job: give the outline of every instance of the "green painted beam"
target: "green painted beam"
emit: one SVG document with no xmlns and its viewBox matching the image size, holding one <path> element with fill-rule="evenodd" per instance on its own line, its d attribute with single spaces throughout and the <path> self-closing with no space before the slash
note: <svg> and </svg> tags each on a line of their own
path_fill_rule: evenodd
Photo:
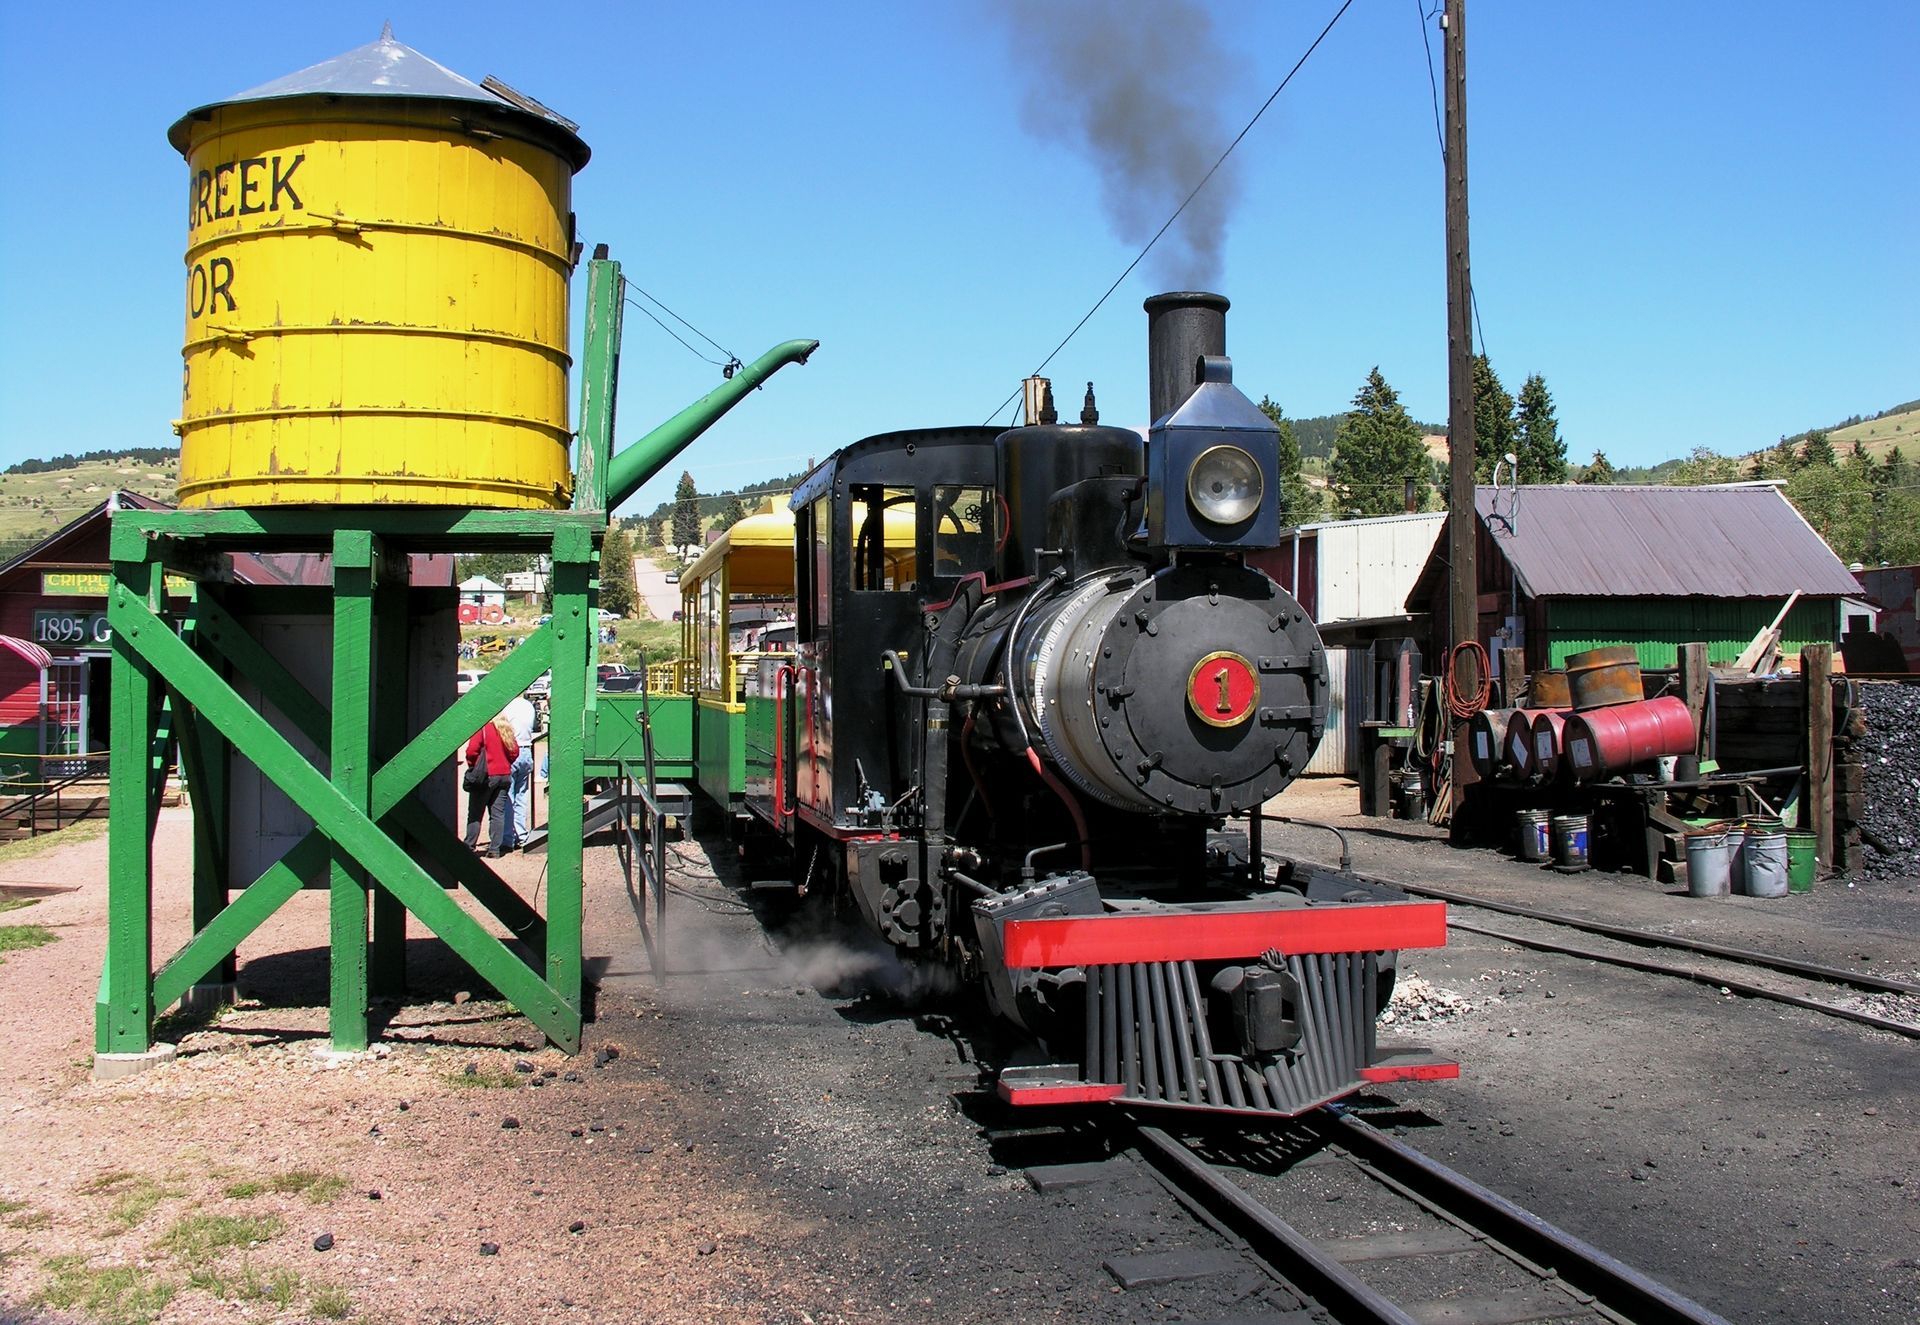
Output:
<svg viewBox="0 0 1920 1325">
<path fill-rule="evenodd" d="M 546 963 L 547 984 L 572 996 L 577 1011 L 581 979 L 584 810 L 582 792 L 584 781 L 583 759 L 597 624 L 590 585 L 595 563 L 592 547 L 566 531 L 556 534 L 553 546 L 553 661 L 550 702 L 553 723 L 549 785 L 558 795 L 550 795 L 548 851 L 549 888 Z"/>
<path fill-rule="evenodd" d="M 550 539 L 558 528 L 579 527 L 597 535 L 605 529 L 605 513 L 567 510 L 502 510 L 397 506 L 204 508 L 166 511 L 121 510 L 113 521 L 110 539 L 114 560 L 138 559 L 155 539 L 244 541 L 256 550 L 279 541 L 313 550 L 330 546 L 332 535 L 346 523 L 389 541 L 399 551 L 411 545 L 430 544 L 436 550 L 480 550 L 490 545 L 506 549 L 531 538 Z"/>
<path fill-rule="evenodd" d="M 328 842 L 319 833 L 307 836 L 230 901 L 173 956 L 153 978 L 153 1006 L 159 1010 L 171 1006 L 218 965 L 275 912 L 301 890 L 305 881 L 328 861 Z"/>
<path fill-rule="evenodd" d="M 148 750 L 152 735 L 154 672 L 144 654 L 142 631 L 150 638 L 162 635 L 183 651 L 187 647 L 153 617 L 161 580 L 151 544 L 142 542 L 131 549 L 138 555 L 115 560 L 108 609 L 112 632 L 109 789 L 111 803 L 123 808 L 110 819 L 108 853 L 108 938 L 101 986 L 96 1008 L 96 1052 L 139 1053 L 151 1049 L 152 851 L 146 810 L 149 796 Z"/>
<path fill-rule="evenodd" d="M 328 710 L 304 686 L 211 595 L 202 595 L 195 606 L 198 614 L 197 638 L 211 645 L 229 663 L 236 674 L 243 675 L 259 689 L 263 698 L 293 724 L 306 739 L 318 748 L 326 748 L 332 730 Z"/>
<path fill-rule="evenodd" d="M 607 478 L 615 427 L 625 286 L 619 262 L 597 257 L 589 261 L 583 351 L 581 360 L 579 424 L 573 504 L 574 510 L 597 512 L 607 511 Z"/>
<path fill-rule="evenodd" d="M 117 614 L 116 641 L 124 635 L 149 666 L 227 735 L 237 753 L 248 759 L 315 821 L 316 827 L 364 868 L 554 1041 L 571 1053 L 579 1047 L 580 1013 L 567 998 L 529 969 L 453 900 L 366 815 L 345 797 L 261 716 L 241 701 L 215 673 L 121 585 L 116 585 L 109 609 Z M 142 969 L 138 983 L 143 996 L 149 987 Z"/>
<path fill-rule="evenodd" d="M 329 767 L 332 785 L 352 808 L 364 816 L 370 808 L 375 658 L 374 611 L 374 539 L 365 529 L 337 530 L 333 542 L 332 698 Z M 368 1047 L 370 898 L 365 876 L 346 844 L 336 838 L 331 853 L 329 896 L 330 1040 L 335 1052 L 360 1052 Z"/>
</svg>

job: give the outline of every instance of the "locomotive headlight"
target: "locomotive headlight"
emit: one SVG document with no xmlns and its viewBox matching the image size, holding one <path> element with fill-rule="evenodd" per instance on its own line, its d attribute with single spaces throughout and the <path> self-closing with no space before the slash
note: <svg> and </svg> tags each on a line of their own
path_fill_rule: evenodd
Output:
<svg viewBox="0 0 1920 1325">
<path fill-rule="evenodd" d="M 1237 525 L 1258 513 L 1263 494 L 1263 480 L 1260 468 L 1253 456 L 1237 446 L 1221 444 L 1210 447 L 1197 458 L 1189 471 L 1187 487 L 1189 499 L 1196 513 L 1209 522 L 1220 525 Z"/>
</svg>

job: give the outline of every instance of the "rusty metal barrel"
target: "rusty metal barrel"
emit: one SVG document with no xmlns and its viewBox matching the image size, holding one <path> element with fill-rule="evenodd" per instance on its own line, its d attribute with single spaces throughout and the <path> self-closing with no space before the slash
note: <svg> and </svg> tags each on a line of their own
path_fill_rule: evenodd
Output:
<svg viewBox="0 0 1920 1325">
<path fill-rule="evenodd" d="M 1549 668 L 1534 672 L 1530 680 L 1528 698 L 1529 706 L 1536 709 L 1565 708 L 1572 707 L 1567 674 L 1563 669 Z"/>
<path fill-rule="evenodd" d="M 1632 646 L 1610 646 L 1587 651 L 1569 656 L 1566 669 L 1572 707 L 1578 711 L 1642 701 L 1644 694 L 1637 652 Z"/>
</svg>

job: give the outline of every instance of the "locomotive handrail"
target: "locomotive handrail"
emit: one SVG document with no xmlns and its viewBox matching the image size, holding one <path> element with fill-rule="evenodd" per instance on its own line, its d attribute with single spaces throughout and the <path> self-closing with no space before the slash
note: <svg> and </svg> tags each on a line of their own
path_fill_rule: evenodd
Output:
<svg viewBox="0 0 1920 1325">
<path fill-rule="evenodd" d="M 785 781 L 783 689 L 796 673 L 796 668 L 791 664 L 784 664 L 776 670 L 773 691 L 773 714 L 774 736 L 773 763 L 773 798 L 776 818 L 791 818 L 795 807 L 785 799 Z"/>
</svg>

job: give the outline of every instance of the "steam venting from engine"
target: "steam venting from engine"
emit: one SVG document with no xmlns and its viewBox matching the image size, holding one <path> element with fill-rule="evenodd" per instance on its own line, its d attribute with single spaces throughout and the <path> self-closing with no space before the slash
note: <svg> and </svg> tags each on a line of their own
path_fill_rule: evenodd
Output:
<svg viewBox="0 0 1920 1325">
<path fill-rule="evenodd" d="M 1028 81 L 1023 116 L 1030 133 L 1088 148 L 1102 173 L 1102 202 L 1117 236 L 1131 244 L 1146 243 L 1213 164 L 1232 137 L 1215 99 L 1234 84 L 1244 61 L 1217 37 L 1210 14 L 1198 0 L 1049 0 L 1039 4 L 994 0 L 1009 35 L 1014 60 Z M 1229 217 L 1240 192 L 1234 161 L 1230 157 L 1155 248 L 1148 266 L 1162 287 L 1218 285 Z"/>
</svg>

